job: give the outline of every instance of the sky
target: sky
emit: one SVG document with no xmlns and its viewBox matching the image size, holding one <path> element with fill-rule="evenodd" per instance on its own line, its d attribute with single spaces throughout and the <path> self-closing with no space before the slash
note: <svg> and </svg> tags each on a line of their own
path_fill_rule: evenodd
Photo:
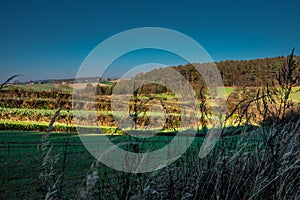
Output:
<svg viewBox="0 0 300 200">
<path fill-rule="evenodd" d="M 295 0 L 279 1 L 240 0 L 200 1 L 133 1 L 59 1 L 54 0 L 30 1 L 1 0 L 0 5 L 0 82 L 5 81 L 10 75 L 21 74 L 19 81 L 67 78 L 75 77 L 80 66 L 86 57 L 99 43 L 116 34 L 130 29 L 142 27 L 161 27 L 175 30 L 187 35 L 195 40 L 205 48 L 214 61 L 229 60 L 245 60 L 259 58 L 282 56 L 288 55 L 294 46 L 299 56 L 300 46 L 300 14 L 299 10 L 300 2 Z M 147 62 L 158 62 L 163 61 L 167 65 L 173 65 L 180 64 L 181 60 L 168 53 L 154 50 L 146 50 L 142 52 L 133 52 L 125 58 L 116 61 L 107 76 L 120 76 L 129 69 L 131 65 Z"/>
</svg>

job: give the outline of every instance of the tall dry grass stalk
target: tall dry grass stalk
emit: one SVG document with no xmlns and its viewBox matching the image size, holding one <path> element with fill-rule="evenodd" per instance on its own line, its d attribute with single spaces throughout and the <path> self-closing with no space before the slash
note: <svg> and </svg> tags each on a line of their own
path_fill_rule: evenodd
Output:
<svg viewBox="0 0 300 200">
<path fill-rule="evenodd" d="M 85 186 L 79 189 L 79 194 L 77 194 L 77 198 L 85 200 L 96 199 L 96 194 L 98 193 L 99 195 L 99 191 L 96 186 L 99 180 L 98 168 L 99 164 L 98 161 L 94 161 L 92 164 L 88 173 L 85 180 Z"/>
<path fill-rule="evenodd" d="M 44 193 L 45 194 L 44 198 L 47 199 L 57 199 L 59 196 L 59 191 L 58 187 L 61 181 L 61 176 L 63 175 L 59 175 L 55 167 L 57 163 L 60 158 L 60 154 L 53 154 L 52 149 L 53 151 L 53 148 L 50 143 L 49 138 L 49 134 L 51 131 L 56 119 L 59 116 L 61 109 L 57 110 L 50 122 L 48 128 L 46 132 L 42 137 L 41 141 L 37 148 L 37 156 L 36 156 L 38 164 L 38 174 L 36 178 L 35 185 L 35 187 L 34 187 L 36 195 L 42 197 Z"/>
<path fill-rule="evenodd" d="M 0 85 L 0 92 L 9 82 L 17 77 L 22 76 L 20 75 L 14 75 L 9 78 L 4 82 Z"/>
</svg>

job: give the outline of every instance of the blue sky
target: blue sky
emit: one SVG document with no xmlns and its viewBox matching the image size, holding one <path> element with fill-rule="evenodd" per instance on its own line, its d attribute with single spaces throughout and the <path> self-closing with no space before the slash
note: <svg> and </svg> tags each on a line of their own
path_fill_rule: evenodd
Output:
<svg viewBox="0 0 300 200">
<path fill-rule="evenodd" d="M 74 77 L 80 65 L 89 52 L 101 42 L 113 35 L 129 29 L 141 27 L 162 27 L 176 30 L 190 36 L 202 45 L 215 61 L 234 59 L 247 59 L 271 57 L 287 55 L 294 46 L 298 55 L 300 47 L 299 1 L 258 1 L 254 0 L 248 1 L 235 1 L 231 0 L 223 1 L 134 1 L 102 1 L 10 1 L 0 1 L 0 81 L 4 81 L 9 76 L 15 74 L 22 74 L 21 80 L 34 80 L 55 78 Z M 166 59 L 171 64 L 176 64 L 172 56 L 164 55 L 160 52 L 144 51 L 144 56 L 139 52 L 134 56 L 129 56 L 126 61 L 127 67 L 120 62 L 115 62 L 115 67 L 108 75 L 118 75 L 117 71 L 120 73 L 127 70 L 131 61 L 136 62 L 137 57 L 141 60 L 148 56 L 153 57 L 148 61 L 162 60 Z"/>
</svg>

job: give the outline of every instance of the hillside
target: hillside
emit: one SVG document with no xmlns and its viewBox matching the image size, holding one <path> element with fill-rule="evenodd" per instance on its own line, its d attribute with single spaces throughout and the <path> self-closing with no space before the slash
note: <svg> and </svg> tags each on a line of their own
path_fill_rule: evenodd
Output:
<svg viewBox="0 0 300 200">
<path fill-rule="evenodd" d="M 225 86 L 230 87 L 258 86 L 260 86 L 273 83 L 274 81 L 276 85 L 276 78 L 278 71 L 281 66 L 285 65 L 287 61 L 287 57 L 277 57 L 273 58 L 269 58 L 249 60 L 231 60 L 216 62 L 216 66 L 217 66 L 220 72 Z M 177 70 L 184 75 L 187 80 L 193 85 L 197 85 L 202 80 L 199 76 L 199 73 L 195 69 L 191 63 L 186 65 L 174 66 L 172 67 Z M 300 82 L 300 72 L 298 72 L 298 85 Z M 293 57 L 300 62 L 300 56 Z M 200 66 L 205 64 L 193 64 L 199 66 Z M 161 72 L 160 75 L 165 73 Z M 158 70 L 164 70 L 163 68 Z"/>
</svg>

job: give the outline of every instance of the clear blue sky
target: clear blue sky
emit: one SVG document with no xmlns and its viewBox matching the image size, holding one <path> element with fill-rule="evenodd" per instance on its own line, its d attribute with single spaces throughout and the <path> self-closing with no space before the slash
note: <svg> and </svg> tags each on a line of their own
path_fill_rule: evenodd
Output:
<svg viewBox="0 0 300 200">
<path fill-rule="evenodd" d="M 47 1 L 24 1 L 2 0 L 0 4 L 0 81 L 4 81 L 9 76 L 15 74 L 22 74 L 21 80 L 34 80 L 54 78 L 74 77 L 81 63 L 91 50 L 102 41 L 115 34 L 132 28 L 152 26 L 170 28 L 181 32 L 195 39 L 205 48 L 215 61 L 234 59 L 248 59 L 280 56 L 289 54 L 292 48 L 296 46 L 296 54 L 299 54 L 300 46 L 300 23 L 299 1 L 261 1 L 257 0 L 245 1 L 241 0 L 199 1 L 119 1 Z"/>
</svg>

